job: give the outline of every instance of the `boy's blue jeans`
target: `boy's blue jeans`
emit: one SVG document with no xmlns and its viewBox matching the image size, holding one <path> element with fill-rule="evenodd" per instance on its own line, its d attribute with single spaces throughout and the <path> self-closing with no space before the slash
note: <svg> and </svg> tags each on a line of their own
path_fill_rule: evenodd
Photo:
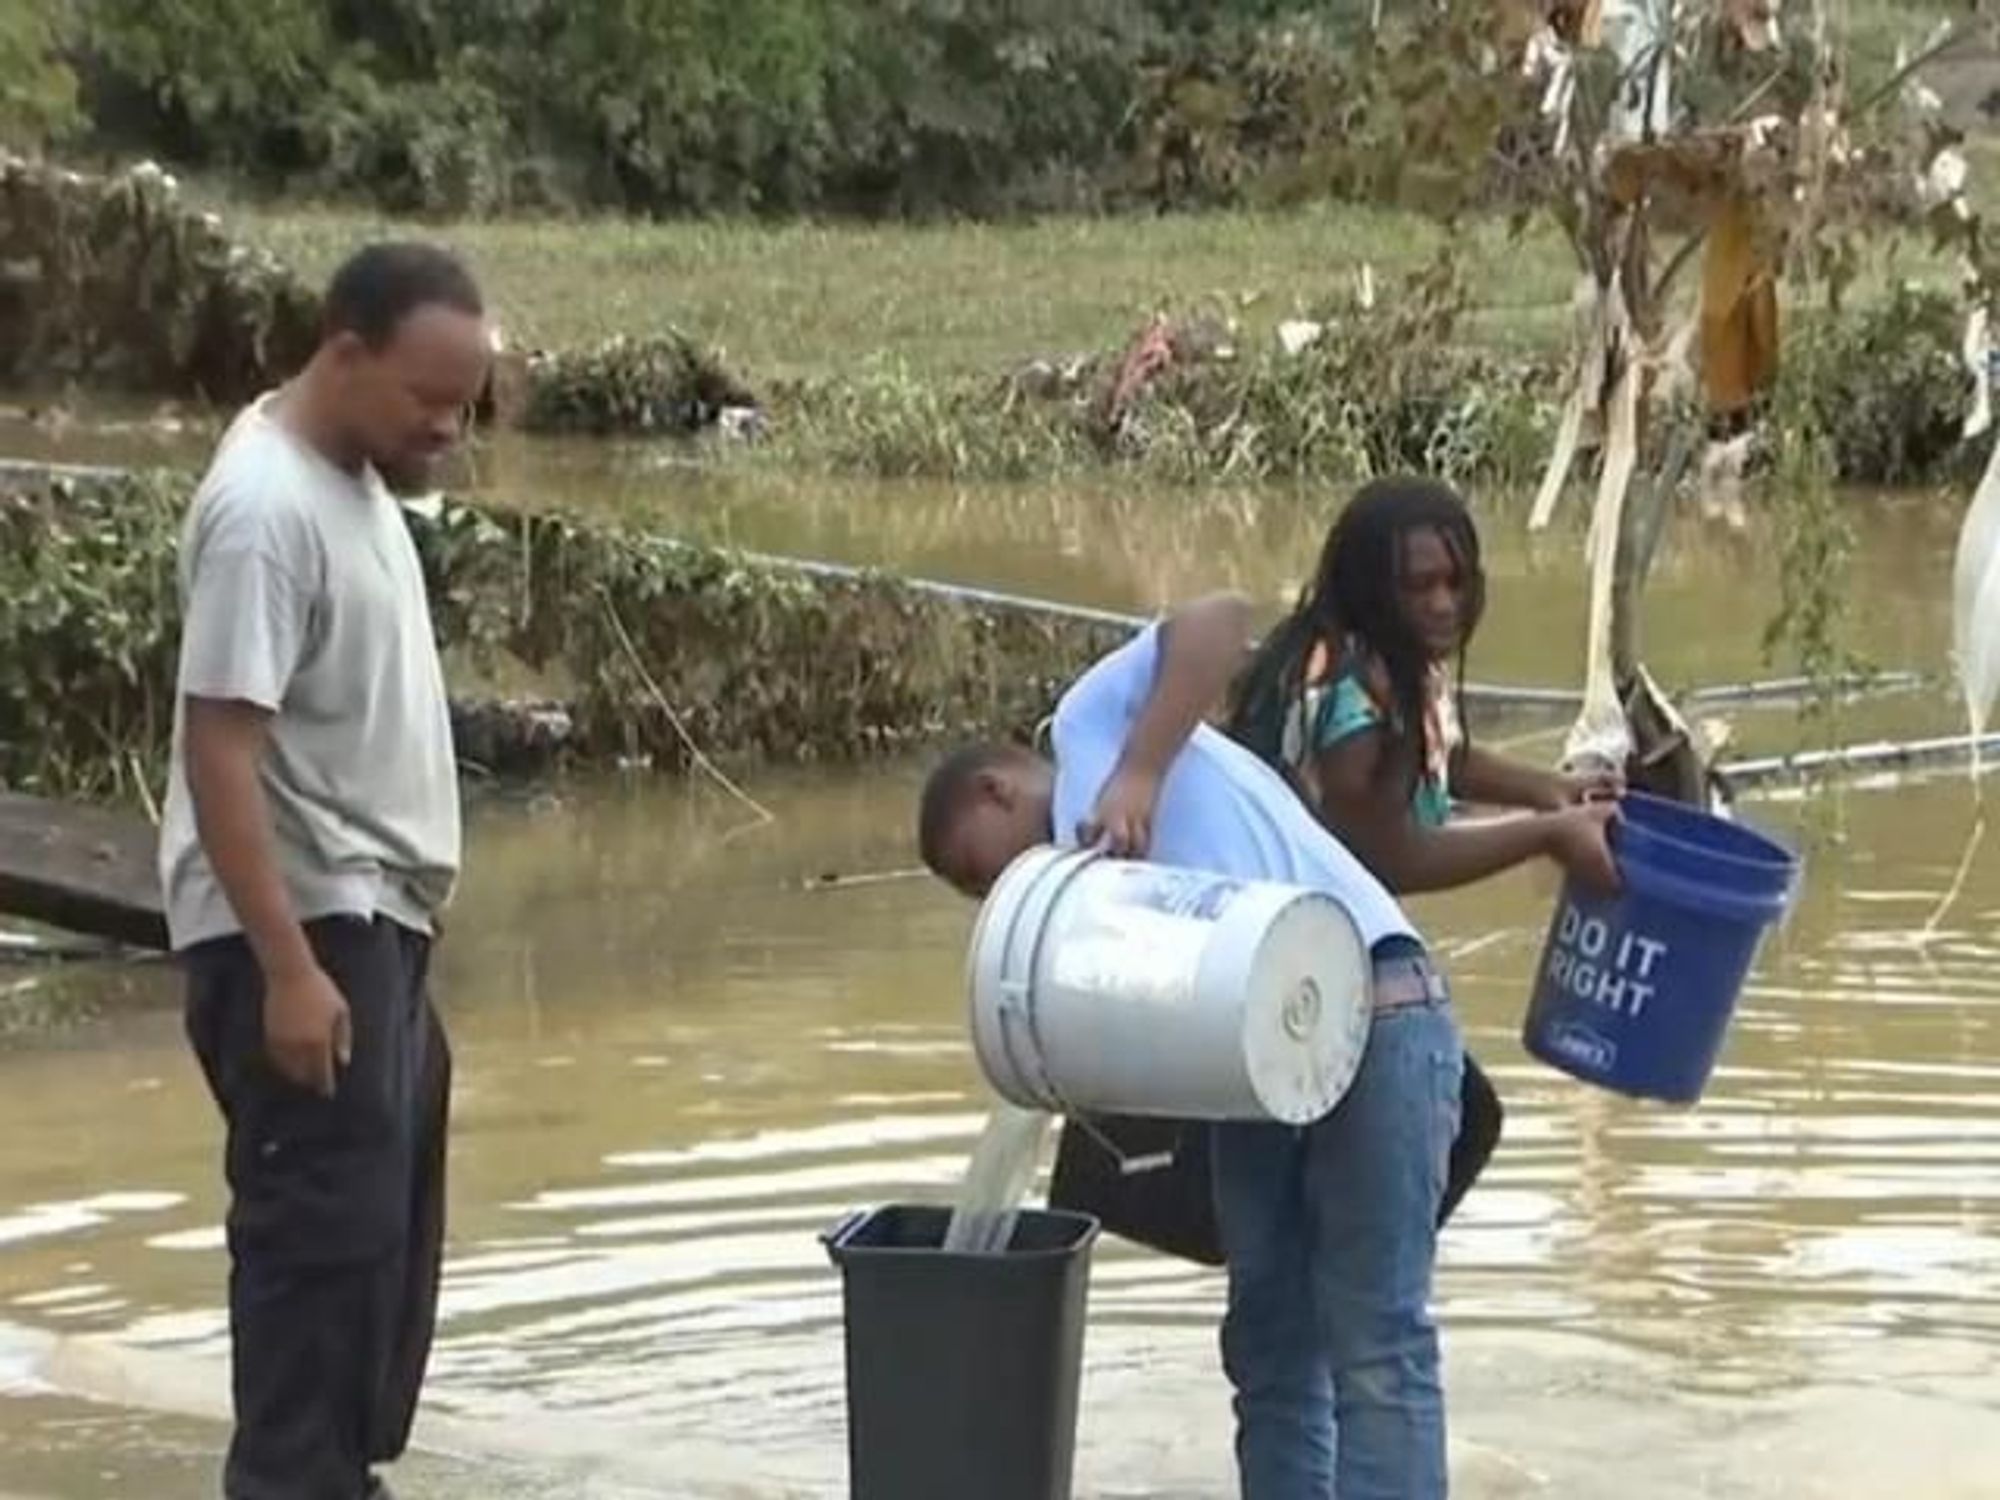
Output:
<svg viewBox="0 0 2000 1500">
<path fill-rule="evenodd" d="M 1222 1334 L 1223 1361 L 1235 1392 L 1242 1500 L 1439 1500 L 1447 1494 L 1445 1427 L 1437 1332 L 1429 1311 L 1438 1211 L 1458 1120 L 1463 1050 L 1450 1004 L 1440 999 L 1377 1012 L 1357 1079 L 1334 1112 L 1311 1127 L 1233 1123 L 1215 1128 L 1215 1197 L 1229 1274 L 1229 1301 Z M 1377 962 L 1411 965 L 1407 956 Z"/>
</svg>

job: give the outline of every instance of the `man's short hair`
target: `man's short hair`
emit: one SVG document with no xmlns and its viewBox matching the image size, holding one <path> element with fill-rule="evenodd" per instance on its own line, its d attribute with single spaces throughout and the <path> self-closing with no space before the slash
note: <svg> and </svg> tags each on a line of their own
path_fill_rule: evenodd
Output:
<svg viewBox="0 0 2000 1500">
<path fill-rule="evenodd" d="M 959 815 L 971 801 L 981 775 L 1018 762 L 1030 754 L 1024 747 L 998 742 L 986 742 L 964 746 L 947 755 L 931 772 L 921 794 L 918 818 L 918 845 L 923 864 L 934 873 L 939 873 L 944 846 Z"/>
<path fill-rule="evenodd" d="M 322 304 L 322 333 L 327 339 L 344 332 L 355 333 L 371 351 L 385 347 L 405 319 L 423 307 L 439 305 L 479 318 L 484 314 L 483 300 L 475 279 L 463 263 L 447 249 L 420 241 L 373 243 L 351 256 L 332 276 Z"/>
</svg>

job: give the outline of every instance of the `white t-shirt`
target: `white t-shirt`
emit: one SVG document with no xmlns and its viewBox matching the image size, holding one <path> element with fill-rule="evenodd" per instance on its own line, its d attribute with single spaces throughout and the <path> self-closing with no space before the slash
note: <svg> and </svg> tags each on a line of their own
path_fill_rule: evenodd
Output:
<svg viewBox="0 0 2000 1500">
<path fill-rule="evenodd" d="M 198 840 L 184 765 L 184 697 L 246 701 L 274 713 L 261 782 L 271 809 L 281 870 L 300 920 L 335 915 L 384 916 L 425 934 L 449 897 L 460 862 L 460 810 L 448 704 L 419 561 L 399 504 L 372 469 L 348 474 L 271 418 L 268 395 L 237 416 L 197 491 L 184 527 L 179 560 L 183 624 L 170 781 L 161 834 L 160 863 L 170 933 L 176 950 L 242 930 Z"/>
<path fill-rule="evenodd" d="M 1237 878 L 1272 881 L 1322 891 L 1339 901 L 1349 912 L 1370 949 L 1390 937 L 1418 937 L 1393 895 L 1314 816 L 1285 781 L 1257 756 L 1205 724 L 1197 728 L 1165 777 L 1153 823 L 1151 861 Z M 1100 661 L 1063 697 L 1053 721 L 1052 742 L 1055 763 L 1054 830 L 1058 842 L 1073 843 L 1077 824 L 1089 817 L 1153 688 L 1160 657 L 1160 627 L 1155 625 Z"/>
</svg>

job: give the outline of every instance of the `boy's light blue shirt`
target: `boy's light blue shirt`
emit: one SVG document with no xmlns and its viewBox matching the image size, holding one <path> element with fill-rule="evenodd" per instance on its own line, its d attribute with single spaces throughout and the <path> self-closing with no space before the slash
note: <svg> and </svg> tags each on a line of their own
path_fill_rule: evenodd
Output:
<svg viewBox="0 0 2000 1500">
<path fill-rule="evenodd" d="M 1165 777 L 1154 819 L 1150 861 L 1237 878 L 1277 882 L 1325 892 L 1346 907 L 1370 950 L 1389 937 L 1419 937 L 1393 896 L 1316 818 L 1286 781 L 1255 755 L 1206 725 L 1197 728 Z M 1100 661 L 1065 694 L 1053 719 L 1052 746 L 1056 767 L 1053 815 L 1056 841 L 1074 844 L 1077 825 L 1089 816 L 1154 685 L 1161 653 L 1161 628 L 1157 623 Z"/>
</svg>

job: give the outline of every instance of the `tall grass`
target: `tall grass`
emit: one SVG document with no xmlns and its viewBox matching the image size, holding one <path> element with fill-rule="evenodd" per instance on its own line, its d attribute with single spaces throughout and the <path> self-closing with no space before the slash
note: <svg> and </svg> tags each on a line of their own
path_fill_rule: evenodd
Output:
<svg viewBox="0 0 2000 1500">
<path fill-rule="evenodd" d="M 999 372 L 1028 358 L 1110 348 L 1159 308 L 1212 305 L 1262 329 L 1318 303 L 1371 266 L 1383 281 L 1434 256 L 1448 231 L 1413 213 L 1326 205 L 1292 213 L 1057 218 L 1025 223 L 932 225 L 717 222 L 653 223 L 612 219 L 462 222 L 438 227 L 339 209 L 227 209 L 234 226 L 317 278 L 371 236 L 416 233 L 440 238 L 464 251 L 481 274 L 511 342 L 553 349 L 675 324 L 723 347 L 733 368 L 764 382 L 849 376 L 876 356 L 889 356 L 917 380 Z M 1497 340 L 1531 340 L 1557 328 L 1574 273 L 1554 229 L 1536 226 L 1517 244 L 1498 222 L 1461 233 L 1481 265 L 1481 322 Z"/>
</svg>

